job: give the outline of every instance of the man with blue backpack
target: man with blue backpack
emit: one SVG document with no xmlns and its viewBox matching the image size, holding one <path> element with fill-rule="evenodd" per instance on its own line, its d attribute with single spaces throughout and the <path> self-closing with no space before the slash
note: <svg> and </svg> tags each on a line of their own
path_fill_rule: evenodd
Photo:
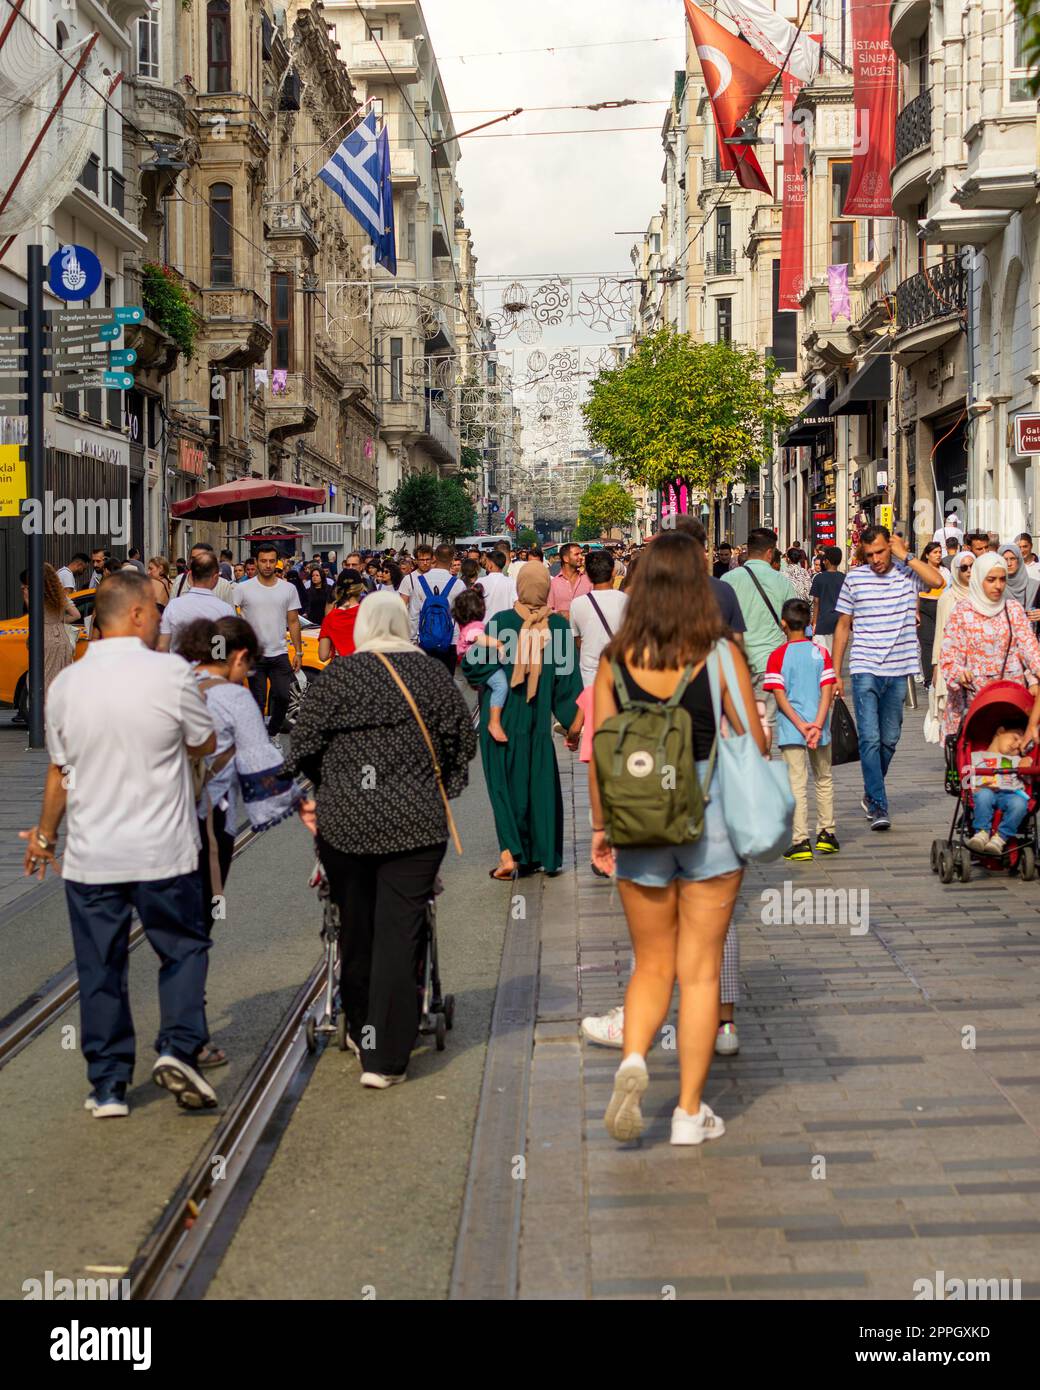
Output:
<svg viewBox="0 0 1040 1390">
<path fill-rule="evenodd" d="M 458 634 L 451 612 L 451 602 L 456 591 L 461 592 L 462 584 L 449 570 L 456 553 L 452 545 L 442 544 L 434 551 L 428 545 L 419 546 L 416 551 L 417 569 L 403 580 L 398 593 L 408 604 L 412 636 L 420 648 L 439 661 L 454 675 L 457 663 L 456 641 Z"/>
</svg>

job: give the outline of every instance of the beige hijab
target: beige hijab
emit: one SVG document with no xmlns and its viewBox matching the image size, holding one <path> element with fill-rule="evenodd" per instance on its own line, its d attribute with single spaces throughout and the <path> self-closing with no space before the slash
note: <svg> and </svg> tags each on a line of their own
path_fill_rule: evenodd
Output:
<svg viewBox="0 0 1040 1390">
<path fill-rule="evenodd" d="M 549 640 L 549 607 L 550 577 L 545 565 L 537 561 L 528 561 L 518 572 L 516 582 L 518 599 L 513 609 L 524 619 L 519 635 L 517 655 L 511 680 L 511 687 L 517 687 L 526 680 L 528 702 L 535 698 L 541 673 L 543 648 Z"/>
</svg>

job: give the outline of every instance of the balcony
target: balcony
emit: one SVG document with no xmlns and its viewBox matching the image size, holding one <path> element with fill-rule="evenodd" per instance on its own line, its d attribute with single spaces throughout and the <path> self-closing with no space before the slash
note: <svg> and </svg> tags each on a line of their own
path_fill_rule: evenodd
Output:
<svg viewBox="0 0 1040 1390">
<path fill-rule="evenodd" d="M 851 324 L 857 322 L 862 313 L 863 293 L 850 278 L 851 319 L 832 322 L 829 283 L 827 277 L 814 277 L 807 286 L 801 298 L 805 317 L 805 334 L 802 341 L 805 348 L 827 366 L 847 368 L 854 358 L 859 346 L 858 340 L 851 330 Z"/>
<path fill-rule="evenodd" d="M 895 0 L 890 6 L 890 22 L 891 44 L 897 56 L 905 63 L 911 62 L 913 43 L 927 30 L 930 11 L 930 0 Z"/>
<path fill-rule="evenodd" d="M 706 278 L 716 278 L 736 275 L 736 257 L 730 252 L 716 253 L 707 253 L 705 260 L 705 272 Z"/>
<path fill-rule="evenodd" d="M 296 249 L 309 256 L 317 255 L 320 249 L 320 243 L 314 231 L 313 221 L 305 206 L 297 201 L 266 204 L 267 240 L 297 244 L 286 248 L 290 250 Z"/>
<path fill-rule="evenodd" d="M 136 124 L 152 139 L 168 143 L 176 143 L 194 130 L 195 119 L 189 112 L 183 95 L 176 89 L 160 85 L 138 77 L 127 79 L 127 85 L 132 92 L 133 99 L 128 114 L 132 116 Z M 150 150 L 146 157 L 151 157 Z"/>
<path fill-rule="evenodd" d="M 432 212 L 432 232 L 433 254 L 435 258 L 452 258 L 454 235 L 447 229 L 439 206 L 435 205 Z"/>
<path fill-rule="evenodd" d="M 967 271 L 960 257 L 951 257 L 905 280 L 896 288 L 896 334 L 892 355 L 900 365 L 909 365 L 954 339 L 961 333 L 967 305 Z"/>
<path fill-rule="evenodd" d="M 272 337 L 268 302 L 250 288 L 208 288 L 202 291 L 204 324 L 200 339 L 202 353 L 210 363 L 218 363 L 227 369 L 243 368 L 262 362 L 270 345 Z"/>
<path fill-rule="evenodd" d="M 135 350 L 138 355 L 134 370 L 139 373 L 153 370 L 160 378 L 169 375 L 176 367 L 181 351 L 173 339 L 152 319 L 146 316 L 141 323 L 125 326 L 121 346 Z M 128 266 L 124 271 L 124 302 L 143 305 L 142 279 L 140 270 Z"/>
<path fill-rule="evenodd" d="M 414 147 L 398 146 L 391 149 L 391 178 L 394 188 L 407 189 L 417 189 L 419 182 L 419 177 Z"/>
<path fill-rule="evenodd" d="M 314 392 L 312 380 L 302 373 L 287 373 L 283 384 L 279 375 L 277 387 L 273 371 L 269 382 L 262 387 L 262 404 L 266 414 L 267 432 L 269 438 L 276 441 L 283 441 L 290 436 L 307 433 L 314 429 L 318 420 L 318 411 L 314 402 Z"/>
<path fill-rule="evenodd" d="M 460 441 L 458 435 L 448 420 L 447 414 L 432 402 L 428 402 L 426 414 L 426 433 L 432 450 L 446 471 L 456 471 L 460 464 Z"/>
<path fill-rule="evenodd" d="M 716 157 L 701 157 L 701 190 L 707 190 L 708 188 L 731 183 L 733 176 L 732 172 L 720 168 Z"/>
<path fill-rule="evenodd" d="M 926 194 L 931 162 L 932 100 L 930 91 L 925 91 L 905 105 L 897 116 L 895 136 L 895 164 L 891 175 L 893 209 L 898 216 L 907 216 Z"/>
<path fill-rule="evenodd" d="M 348 65 L 351 74 L 373 80 L 382 75 L 382 80 L 392 82 L 395 77 L 401 82 L 414 83 L 419 80 L 421 68 L 416 41 L 409 39 L 395 40 L 380 40 L 378 45 L 373 41 L 352 44 Z"/>
</svg>

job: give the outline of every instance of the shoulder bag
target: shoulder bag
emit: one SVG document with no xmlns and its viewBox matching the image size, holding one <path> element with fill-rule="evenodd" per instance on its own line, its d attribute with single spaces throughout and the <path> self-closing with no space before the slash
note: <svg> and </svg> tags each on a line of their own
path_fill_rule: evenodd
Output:
<svg viewBox="0 0 1040 1390">
<path fill-rule="evenodd" d="M 783 635 L 783 629 L 779 618 L 774 607 L 764 589 L 751 569 L 749 565 L 745 565 L 745 571 L 752 581 L 766 605 L 769 612 L 774 622 Z"/>
<path fill-rule="evenodd" d="M 461 843 L 444 784 L 440 765 L 432 739 L 415 701 L 410 691 L 386 656 L 380 652 L 373 652 L 387 670 L 405 698 L 418 725 L 425 741 L 432 760 L 435 777 L 443 803 L 449 829 L 457 854 L 461 856 L 463 852 Z"/>
<path fill-rule="evenodd" d="M 786 764 L 763 757 L 750 732 L 735 736 L 732 731 L 728 737 L 717 736 L 717 794 L 721 802 L 723 816 L 732 845 L 741 859 L 765 862 L 776 858 L 790 842 L 795 805 Z M 745 732 L 751 728 L 750 720 L 742 698 L 732 657 L 725 640 L 715 644 L 707 663 L 717 730 L 722 728 L 721 670 L 737 715 Z"/>
<path fill-rule="evenodd" d="M 591 592 L 586 596 L 590 598 L 590 603 L 597 615 L 609 638 L 612 639 L 614 635 L 601 609 L 595 600 L 594 596 Z"/>
</svg>

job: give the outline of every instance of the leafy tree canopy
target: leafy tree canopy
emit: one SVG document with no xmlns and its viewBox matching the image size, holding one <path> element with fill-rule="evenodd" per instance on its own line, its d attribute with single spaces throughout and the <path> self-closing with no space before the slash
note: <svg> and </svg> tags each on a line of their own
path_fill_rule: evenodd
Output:
<svg viewBox="0 0 1040 1390">
<path fill-rule="evenodd" d="M 595 539 L 602 533 L 623 525 L 632 520 L 635 512 L 635 502 L 621 483 L 596 481 L 589 485 L 579 502 L 578 513 L 578 525 L 584 529 L 595 528 Z"/>
</svg>

